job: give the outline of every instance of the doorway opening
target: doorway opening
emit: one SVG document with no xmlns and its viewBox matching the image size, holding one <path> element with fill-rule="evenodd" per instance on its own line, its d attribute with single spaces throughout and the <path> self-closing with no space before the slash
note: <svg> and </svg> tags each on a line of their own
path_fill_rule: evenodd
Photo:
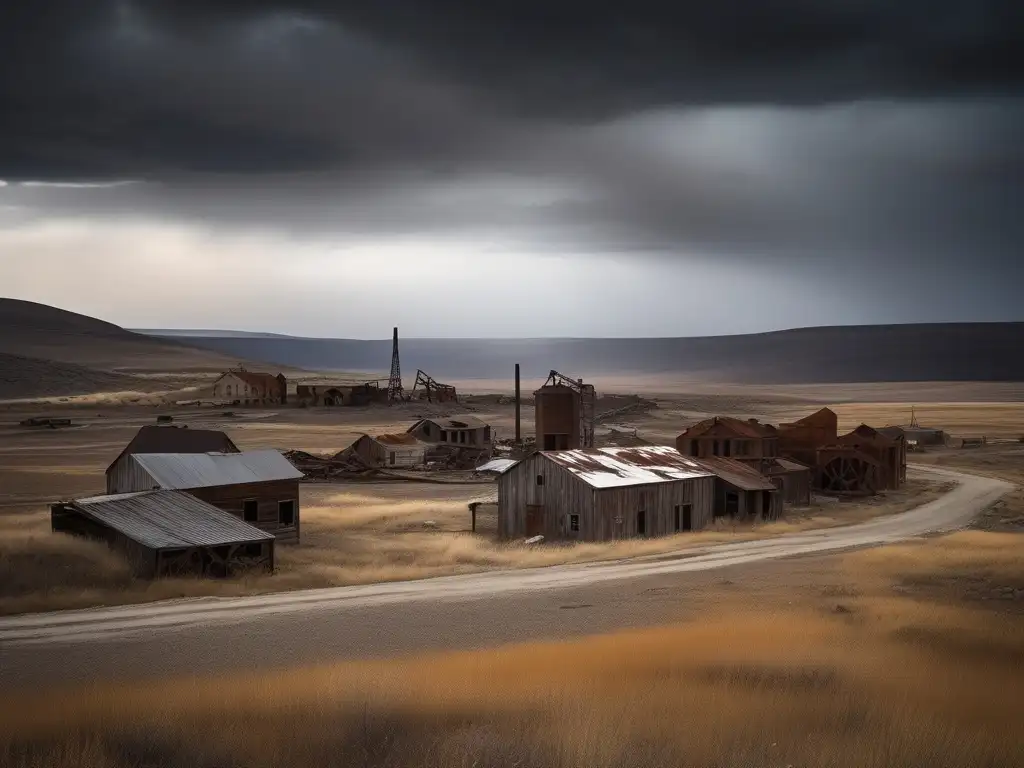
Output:
<svg viewBox="0 0 1024 768">
<path fill-rule="evenodd" d="M 639 536 L 647 536 L 647 526 L 646 511 L 642 510 L 637 512 L 637 532 Z"/>
</svg>

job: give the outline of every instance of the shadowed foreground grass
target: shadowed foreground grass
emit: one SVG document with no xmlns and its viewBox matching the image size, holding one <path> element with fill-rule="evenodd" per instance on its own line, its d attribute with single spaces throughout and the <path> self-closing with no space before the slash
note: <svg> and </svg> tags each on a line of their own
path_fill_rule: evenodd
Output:
<svg viewBox="0 0 1024 768">
<path fill-rule="evenodd" d="M 1024 576 L 1018 535 L 973 532 L 846 556 L 841 562 L 845 586 L 824 603 L 797 591 L 754 609 L 725 604 L 719 614 L 697 623 L 560 642 L 510 646 L 495 650 L 427 655 L 388 661 L 357 662 L 217 680 L 180 680 L 137 687 L 97 688 L 54 695 L 23 694 L 0 703 L 0 762 L 15 768 L 103 768 L 263 766 L 459 766 L 733 767 L 832 766 L 836 768 L 970 766 L 997 768 L 1024 765 L 1024 742 L 1018 730 L 1024 714 L 1024 620 L 1004 603 L 968 604 L 905 585 L 929 584 L 950 574 L 1014 584 Z"/>
</svg>

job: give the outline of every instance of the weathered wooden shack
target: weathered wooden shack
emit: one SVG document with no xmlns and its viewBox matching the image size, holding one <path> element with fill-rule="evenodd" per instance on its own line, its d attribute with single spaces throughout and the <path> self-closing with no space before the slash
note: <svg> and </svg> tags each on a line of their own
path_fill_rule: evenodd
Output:
<svg viewBox="0 0 1024 768">
<path fill-rule="evenodd" d="M 751 466 L 737 460 L 720 457 L 712 457 L 696 460 L 701 465 L 715 475 L 714 517 L 727 516 L 737 518 L 772 520 L 780 518 L 784 511 L 783 495 L 774 483 Z"/>
<path fill-rule="evenodd" d="M 755 463 L 767 458 L 775 458 L 778 454 L 778 434 L 773 426 L 761 423 L 756 419 L 741 419 L 729 417 L 714 417 L 694 424 L 676 438 L 676 448 L 683 455 L 698 458 L 709 458 L 720 457 Z"/>
<path fill-rule="evenodd" d="M 665 535 L 704 528 L 712 519 L 716 478 L 709 470 L 670 447 L 648 446 L 633 448 L 607 448 L 536 452 L 505 471 L 498 479 L 498 534 L 507 538 L 542 536 L 548 539 L 594 541 Z"/>
<path fill-rule="evenodd" d="M 300 504 L 299 481 L 304 475 L 275 449 L 237 453 L 176 454 L 134 454 L 123 476 L 124 492 L 180 489 L 273 535 L 281 542 L 298 542 L 300 537 Z"/>
<path fill-rule="evenodd" d="M 492 427 L 475 416 L 466 414 L 440 418 L 425 418 L 417 422 L 407 430 L 408 434 L 423 442 L 435 444 L 490 449 L 492 442 Z"/>
<path fill-rule="evenodd" d="M 223 431 L 192 429 L 184 426 L 162 425 L 148 425 L 142 427 L 135 436 L 106 469 L 106 494 L 114 494 L 138 489 L 130 487 L 129 477 L 134 470 L 130 457 L 136 454 L 147 453 L 239 453 L 239 449 Z"/>
<path fill-rule="evenodd" d="M 779 488 L 782 493 L 785 504 L 793 506 L 810 506 L 814 472 L 812 468 L 788 459 L 776 458 L 765 461 L 760 467 L 760 471 L 770 479 Z"/>
<path fill-rule="evenodd" d="M 342 457 L 350 453 L 357 455 L 366 466 L 386 468 L 386 467 L 403 468 L 423 466 L 426 460 L 427 445 L 409 434 L 389 434 L 374 436 L 363 434 L 355 442 L 341 453 Z"/>
<path fill-rule="evenodd" d="M 778 428 L 779 444 L 779 455 L 811 467 L 817 467 L 817 455 L 819 448 L 836 444 L 838 437 L 838 415 L 829 408 L 824 408 L 804 418 L 791 423 L 780 424 Z"/>
<path fill-rule="evenodd" d="M 889 490 L 897 489 L 906 481 L 906 442 L 903 434 L 894 434 L 891 438 L 866 424 L 862 424 L 851 432 L 838 438 L 838 444 L 854 448 L 872 457 L 879 465 L 878 481 L 880 489 Z"/>
<path fill-rule="evenodd" d="M 103 541 L 127 558 L 133 573 L 140 578 L 183 575 L 226 576 L 243 569 L 260 568 L 273 571 L 275 537 L 187 493 L 176 491 L 149 491 L 101 496 L 56 503 L 51 506 L 52 530 Z"/>
<path fill-rule="evenodd" d="M 282 373 L 276 375 L 259 372 L 253 372 L 243 369 L 226 371 L 213 384 L 213 398 L 248 405 L 271 404 L 283 404 L 287 402 L 287 380 Z"/>
</svg>

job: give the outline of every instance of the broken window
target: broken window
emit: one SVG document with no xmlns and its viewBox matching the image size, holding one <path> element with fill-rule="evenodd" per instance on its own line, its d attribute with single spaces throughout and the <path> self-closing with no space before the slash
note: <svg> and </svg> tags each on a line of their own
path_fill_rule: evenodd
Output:
<svg viewBox="0 0 1024 768">
<path fill-rule="evenodd" d="M 243 500 L 243 520 L 247 522 L 256 522 L 258 519 L 258 501 L 254 499 Z"/>
<path fill-rule="evenodd" d="M 579 532 L 580 528 L 580 519 L 578 514 L 570 514 L 570 523 L 569 528 L 571 532 Z"/>
<path fill-rule="evenodd" d="M 294 500 L 288 500 L 278 502 L 279 524 L 284 527 L 295 526 L 295 514 L 296 504 Z"/>
</svg>

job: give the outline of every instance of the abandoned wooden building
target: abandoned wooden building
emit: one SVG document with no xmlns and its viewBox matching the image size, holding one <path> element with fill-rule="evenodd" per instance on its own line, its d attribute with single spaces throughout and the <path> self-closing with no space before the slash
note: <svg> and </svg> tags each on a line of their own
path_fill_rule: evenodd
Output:
<svg viewBox="0 0 1024 768">
<path fill-rule="evenodd" d="M 695 460 L 715 476 L 714 517 L 754 518 L 765 520 L 776 520 L 783 516 L 784 509 L 784 498 L 780 489 L 768 478 L 749 465 L 734 459 L 721 457 L 710 457 Z"/>
<path fill-rule="evenodd" d="M 190 575 L 227 576 L 244 569 L 261 568 L 272 571 L 274 567 L 274 536 L 187 493 L 176 491 L 144 491 L 87 498 L 53 504 L 51 508 L 52 530 L 102 541 L 126 557 L 134 575 L 141 578 Z"/>
<path fill-rule="evenodd" d="M 213 385 L 213 397 L 218 400 L 248 405 L 267 404 L 283 404 L 287 402 L 287 381 L 283 374 L 274 375 L 269 373 L 251 372 L 242 368 L 237 370 L 230 370 L 221 375 Z"/>
<path fill-rule="evenodd" d="M 778 438 L 775 428 L 754 419 L 745 420 L 731 417 L 714 417 L 694 424 L 676 438 L 676 448 L 683 455 L 698 458 L 711 458 L 715 457 L 732 458 L 742 461 L 758 462 L 764 459 L 778 457 Z"/>
<path fill-rule="evenodd" d="M 273 449 L 239 453 L 163 453 L 133 454 L 119 480 L 121 492 L 135 492 L 157 490 L 179 490 L 184 491 L 271 534 L 283 542 L 298 542 L 300 537 L 300 519 L 299 480 L 304 476 L 282 454 Z"/>
<path fill-rule="evenodd" d="M 839 445 L 852 447 L 870 456 L 878 463 L 879 468 L 878 489 L 889 490 L 898 489 L 906 480 L 906 441 L 903 434 L 895 434 L 890 437 L 864 423 L 837 440 Z"/>
<path fill-rule="evenodd" d="M 492 427 L 475 416 L 466 414 L 447 417 L 434 417 L 422 419 L 411 426 L 406 432 L 423 442 L 434 444 L 490 449 L 492 445 Z"/>
<path fill-rule="evenodd" d="M 779 455 L 813 468 L 820 468 L 818 454 L 820 447 L 837 445 L 838 435 L 838 415 L 829 408 L 823 408 L 808 416 L 795 422 L 780 424 L 778 428 L 779 446 Z"/>
<path fill-rule="evenodd" d="M 183 426 L 172 426 L 145 425 L 141 428 L 135 436 L 106 469 L 106 494 L 114 494 L 137 489 L 128 487 L 130 483 L 129 478 L 132 472 L 131 456 L 142 453 L 238 453 L 239 449 L 223 431 L 194 429 Z"/>
<path fill-rule="evenodd" d="M 341 459 L 351 454 L 355 454 L 364 465 L 371 467 L 392 467 L 397 468 L 423 466 L 426 462 L 427 445 L 411 434 L 389 434 L 374 436 L 363 434 L 339 455 Z"/>
<path fill-rule="evenodd" d="M 810 506 L 814 475 L 814 469 L 789 459 L 779 458 L 767 459 L 759 465 L 759 469 L 761 473 L 769 478 L 781 491 L 785 504 L 793 506 L 805 507 Z"/>
<path fill-rule="evenodd" d="M 536 452 L 505 471 L 498 477 L 498 534 L 507 538 L 542 536 L 548 539 L 590 541 L 666 535 L 705 527 L 713 518 L 716 479 L 711 471 L 670 447 L 649 446 L 633 448 L 610 448 Z"/>
<path fill-rule="evenodd" d="M 538 448 L 546 451 L 584 449 L 593 448 L 595 443 L 595 412 L 597 396 L 594 385 L 584 383 L 582 379 L 573 379 L 552 370 L 544 386 L 534 392 L 535 416 L 535 438 Z"/>
<path fill-rule="evenodd" d="M 379 383 L 375 382 L 354 383 L 297 384 L 295 400 L 301 405 L 308 407 L 322 406 L 326 407 L 353 406 L 365 406 L 373 403 L 386 401 L 387 395 L 386 389 L 381 389 Z"/>
</svg>

